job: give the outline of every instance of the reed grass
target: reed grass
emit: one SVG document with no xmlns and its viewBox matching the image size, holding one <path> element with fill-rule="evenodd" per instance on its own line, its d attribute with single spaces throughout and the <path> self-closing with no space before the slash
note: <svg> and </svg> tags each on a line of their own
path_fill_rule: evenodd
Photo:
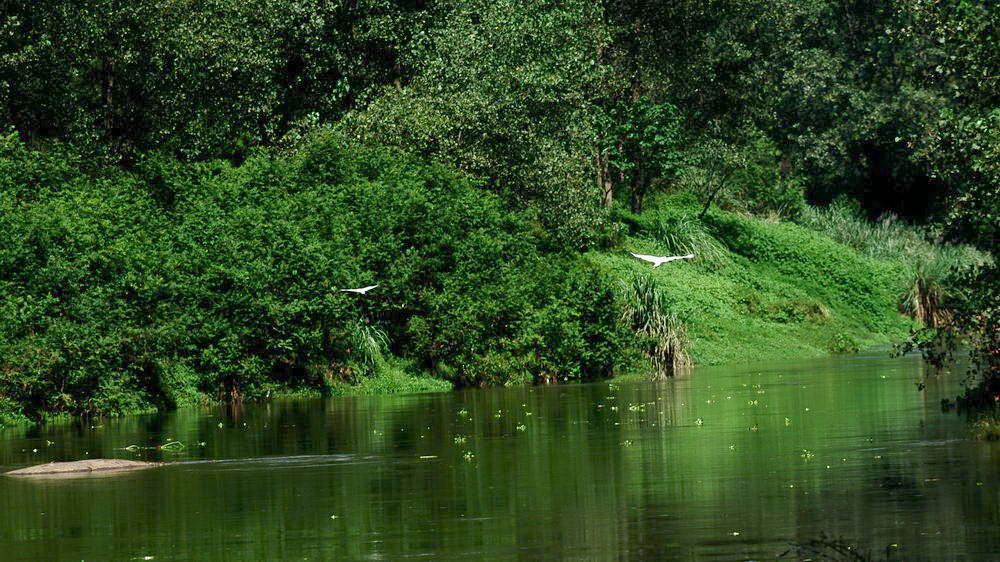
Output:
<svg viewBox="0 0 1000 562">
<path fill-rule="evenodd" d="M 631 279 L 624 281 L 622 285 L 624 300 L 622 319 L 632 330 L 647 340 L 643 350 L 655 369 L 658 377 L 672 376 L 693 366 L 688 352 L 689 340 L 684 323 L 670 310 L 661 290 L 650 277 L 643 275 L 635 275 Z"/>
<path fill-rule="evenodd" d="M 906 223 L 891 213 L 885 214 L 877 220 L 871 221 L 864 216 L 856 202 L 842 198 L 835 201 L 825 208 L 805 206 L 797 222 L 811 229 L 822 233 L 834 240 L 868 257 L 909 261 L 919 256 L 932 254 L 937 246 L 930 242 L 921 230 Z"/>
</svg>

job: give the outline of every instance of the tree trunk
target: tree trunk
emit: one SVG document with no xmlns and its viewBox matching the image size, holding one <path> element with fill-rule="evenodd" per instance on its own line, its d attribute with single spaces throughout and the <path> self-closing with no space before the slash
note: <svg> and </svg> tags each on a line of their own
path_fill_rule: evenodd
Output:
<svg viewBox="0 0 1000 562">
<path fill-rule="evenodd" d="M 642 204 L 645 192 L 645 188 L 647 180 L 645 171 L 642 167 L 637 166 L 631 175 L 630 204 L 632 214 L 638 214 L 642 212 Z"/>
<path fill-rule="evenodd" d="M 698 216 L 699 220 L 700 219 L 704 218 L 712 203 L 716 197 L 721 191 L 725 186 L 729 178 L 733 174 L 730 172 L 725 175 L 716 188 L 711 194 L 702 211 Z"/>
<path fill-rule="evenodd" d="M 602 194 L 602 205 L 607 208 L 611 207 L 613 203 L 613 185 L 611 181 L 610 172 L 608 166 L 608 156 L 598 153 L 595 159 L 596 163 L 596 177 L 597 185 Z"/>
</svg>

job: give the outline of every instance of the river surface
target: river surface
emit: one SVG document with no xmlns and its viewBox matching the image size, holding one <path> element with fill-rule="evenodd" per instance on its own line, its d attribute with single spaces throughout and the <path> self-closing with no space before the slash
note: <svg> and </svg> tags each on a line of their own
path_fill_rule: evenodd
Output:
<svg viewBox="0 0 1000 562">
<path fill-rule="evenodd" d="M 0 471 L 55 460 L 107 457 L 173 461 L 177 464 L 139 472 L 68 479 L 0 478 L 0 560 L 244 560 L 557 559 L 772 560 L 797 542 L 838 537 L 882 560 L 1000 560 L 1000 444 L 971 440 L 963 418 L 940 410 L 940 398 L 958 393 L 960 376 L 926 377 L 917 358 L 888 359 L 883 352 L 861 356 L 707 369 L 669 381 L 477 390 L 423 395 L 278 401 L 236 409 L 205 409 L 36 428 L 0 428 Z M 175 439 L 184 450 L 124 449 L 161 445 Z"/>
</svg>

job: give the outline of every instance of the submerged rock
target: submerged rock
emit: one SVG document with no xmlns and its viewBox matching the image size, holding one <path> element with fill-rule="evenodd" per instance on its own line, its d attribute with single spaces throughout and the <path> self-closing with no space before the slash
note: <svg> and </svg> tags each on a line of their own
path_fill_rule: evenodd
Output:
<svg viewBox="0 0 1000 562">
<path fill-rule="evenodd" d="M 53 462 L 11 471 L 4 474 L 8 476 L 81 476 L 95 472 L 127 471 L 157 467 L 166 463 L 154 462 L 146 462 L 117 459 L 91 459 L 82 461 L 62 462 Z"/>
</svg>

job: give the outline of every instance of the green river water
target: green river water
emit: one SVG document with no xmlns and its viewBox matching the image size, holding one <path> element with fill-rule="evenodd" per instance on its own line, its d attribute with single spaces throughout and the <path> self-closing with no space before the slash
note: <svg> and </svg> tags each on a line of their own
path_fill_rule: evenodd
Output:
<svg viewBox="0 0 1000 562">
<path fill-rule="evenodd" d="M 859 356 L 698 370 L 694 375 L 656 382 L 472 390 L 422 395 L 279 401 L 237 409 L 206 409 L 37 428 L 0 428 L 0 471 L 51 461 L 105 457 L 176 461 L 175 465 L 139 472 L 68 479 L 0 478 L 0 560 L 194 560 L 607 559 L 773 560 L 793 543 L 830 535 L 870 550 L 875 559 L 930 560 L 1000 560 L 1000 444 L 970 440 L 962 417 L 940 411 L 940 398 L 958 393 L 960 376 L 929 377 L 922 392 L 915 387 L 925 376 L 917 358 L 888 359 L 883 352 Z M 174 439 L 186 444 L 184 451 L 122 450 L 129 445 L 154 446 Z"/>
</svg>

